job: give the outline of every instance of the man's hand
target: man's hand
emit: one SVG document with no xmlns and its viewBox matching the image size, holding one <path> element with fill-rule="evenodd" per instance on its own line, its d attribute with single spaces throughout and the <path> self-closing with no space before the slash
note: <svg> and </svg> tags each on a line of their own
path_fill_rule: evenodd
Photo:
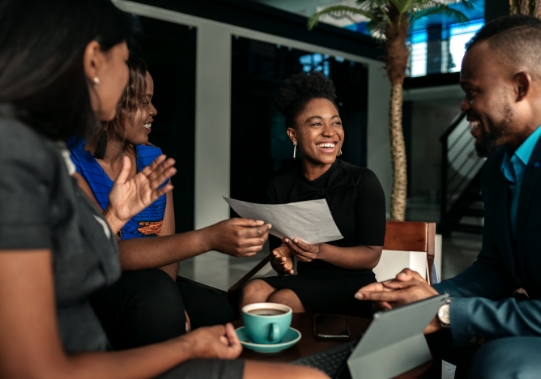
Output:
<svg viewBox="0 0 541 379">
<path fill-rule="evenodd" d="M 288 246 L 283 242 L 280 246 L 272 251 L 273 256 L 272 261 L 274 268 L 283 274 L 288 275 L 294 275 L 294 267 L 292 257 L 292 253 Z"/>
<path fill-rule="evenodd" d="M 383 309 L 390 309 L 434 296 L 438 296 L 438 292 L 425 281 L 417 272 L 407 269 L 405 269 L 397 275 L 396 279 L 377 283 L 373 283 L 360 289 L 354 296 L 359 300 L 370 300 L 375 302 L 376 307 Z M 437 319 L 435 317 L 425 330 L 425 333 L 431 333 L 440 329 L 441 327 Z"/>
<path fill-rule="evenodd" d="M 173 189 L 173 186 L 169 183 L 160 188 L 163 183 L 176 174 L 176 169 L 173 167 L 175 163 L 174 159 L 166 159 L 166 155 L 162 155 L 129 180 L 128 180 L 131 164 L 129 157 L 124 157 L 123 162 L 123 166 L 108 196 L 109 200 L 109 204 L 104 214 L 112 229 L 116 229 L 120 230 L 123 225 L 133 217 L 150 205 L 160 197 Z"/>
<path fill-rule="evenodd" d="M 250 219 L 236 218 L 226 220 L 213 225 L 206 229 L 208 239 L 210 243 L 210 250 L 216 250 L 235 257 L 249 257 L 253 256 L 258 252 L 262 250 L 264 244 L 268 238 L 268 232 L 271 227 L 270 223 L 265 225 L 263 221 L 258 221 Z"/>
<path fill-rule="evenodd" d="M 285 237 L 283 241 L 297 259 L 301 262 L 310 262 L 318 257 L 320 253 L 320 244 L 316 244 L 310 245 L 296 238 L 292 240 Z"/>
<path fill-rule="evenodd" d="M 185 335 L 178 338 L 186 344 L 186 349 L 192 353 L 191 359 L 197 359 L 201 358 L 208 359 L 216 358 L 221 359 L 235 359 L 242 353 L 242 346 L 231 323 L 224 326 L 220 325 L 209 327 L 205 327 L 199 328 Z"/>
</svg>

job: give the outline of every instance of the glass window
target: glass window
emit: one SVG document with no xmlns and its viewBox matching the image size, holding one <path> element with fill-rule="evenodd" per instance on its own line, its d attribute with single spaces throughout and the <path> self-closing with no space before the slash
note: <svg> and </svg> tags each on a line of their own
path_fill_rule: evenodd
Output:
<svg viewBox="0 0 541 379">
<path fill-rule="evenodd" d="M 484 20 L 475 20 L 465 24 L 453 24 L 450 28 L 449 51 L 452 62 L 454 66 L 450 68 L 449 72 L 459 72 L 461 69 L 462 60 L 465 53 L 465 46 L 470 39 L 476 34 L 476 32 L 482 28 L 484 24 Z"/>
</svg>

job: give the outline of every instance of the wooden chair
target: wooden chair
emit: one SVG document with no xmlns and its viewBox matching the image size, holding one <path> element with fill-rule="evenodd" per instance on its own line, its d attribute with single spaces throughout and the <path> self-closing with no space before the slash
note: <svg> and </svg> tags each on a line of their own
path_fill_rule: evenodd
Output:
<svg viewBox="0 0 541 379">
<path fill-rule="evenodd" d="M 435 254 L 436 227 L 435 223 L 423 222 L 398 222 L 388 221 L 386 224 L 386 232 L 383 250 L 395 250 L 407 252 L 426 252 L 427 256 L 428 276 L 427 281 L 431 284 L 435 284 L 439 282 L 438 274 L 436 269 Z"/>
<path fill-rule="evenodd" d="M 398 222 L 388 221 L 386 224 L 386 232 L 383 249 L 386 250 L 395 250 L 407 252 L 426 252 L 427 256 L 429 283 L 434 284 L 439 282 L 435 260 L 435 223 L 421 222 Z M 264 276 L 273 269 L 270 263 L 270 258 L 268 255 L 258 264 L 238 281 L 229 288 L 228 293 L 228 297 L 233 304 L 238 300 L 238 293 L 241 287 L 251 279 Z"/>
</svg>

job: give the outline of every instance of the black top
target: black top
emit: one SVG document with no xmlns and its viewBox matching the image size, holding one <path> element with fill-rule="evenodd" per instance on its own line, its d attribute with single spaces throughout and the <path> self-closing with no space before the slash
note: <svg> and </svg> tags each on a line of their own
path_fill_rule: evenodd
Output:
<svg viewBox="0 0 541 379">
<path fill-rule="evenodd" d="M 270 204 L 283 204 L 287 203 L 321 199 L 326 199 L 335 222 L 344 238 L 327 243 L 341 247 L 351 247 L 360 245 L 369 246 L 383 246 L 386 225 L 384 192 L 376 175 L 369 169 L 355 166 L 337 159 L 326 173 L 311 182 L 303 174 L 300 165 L 298 169 L 289 172 L 274 179 L 268 190 L 268 199 Z M 309 263 L 298 262 L 297 270 L 299 274 L 318 274 L 323 273 L 331 275 L 360 275 L 371 273 L 371 270 L 355 270 L 342 268 L 319 260 L 315 260 Z M 280 239 L 271 236 L 270 243 L 272 250 L 280 245 Z"/>
<path fill-rule="evenodd" d="M 22 254 L 31 249 L 48 249 L 52 252 L 57 322 L 64 349 L 68 353 L 105 350 L 107 346 L 106 336 L 88 301 L 88 295 L 110 284 L 120 277 L 120 266 L 116 241 L 105 234 L 112 234 L 106 222 L 93 204 L 79 189 L 75 180 L 70 176 L 65 162 L 56 144 L 15 119 L 9 106 L 0 104 L 0 214 L 0 250 L 18 250 Z"/>
</svg>

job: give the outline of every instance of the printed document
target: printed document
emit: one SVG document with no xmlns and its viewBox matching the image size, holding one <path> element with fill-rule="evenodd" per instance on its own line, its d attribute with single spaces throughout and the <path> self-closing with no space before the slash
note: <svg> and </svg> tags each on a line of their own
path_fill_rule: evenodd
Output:
<svg viewBox="0 0 541 379">
<path fill-rule="evenodd" d="M 260 204 L 245 202 L 225 197 L 225 200 L 237 214 L 244 218 L 249 218 L 257 220 L 262 220 L 273 225 L 269 233 L 281 239 L 286 237 L 292 239 L 299 239 L 309 244 L 315 244 L 342 239 L 343 237 L 340 232 L 333 219 L 327 203 L 325 199 L 315 200 L 284 204 Z"/>
</svg>

